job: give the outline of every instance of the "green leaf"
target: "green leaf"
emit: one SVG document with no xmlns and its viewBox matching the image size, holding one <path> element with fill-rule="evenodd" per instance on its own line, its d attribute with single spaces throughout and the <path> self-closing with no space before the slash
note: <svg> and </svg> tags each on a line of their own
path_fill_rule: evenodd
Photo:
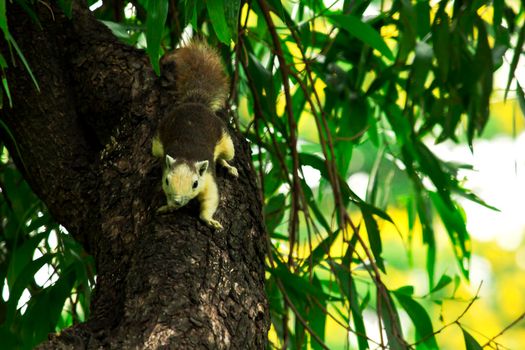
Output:
<svg viewBox="0 0 525 350">
<path fill-rule="evenodd" d="M 310 187 L 306 183 L 302 178 L 301 181 L 301 185 L 306 198 L 309 209 L 313 212 L 314 215 L 317 220 L 326 231 L 327 232 L 331 232 L 332 230 L 328 222 L 319 208 L 315 199 L 314 198 L 313 193 Z"/>
<path fill-rule="evenodd" d="M 327 16 L 337 27 L 345 29 L 349 33 L 380 52 L 384 56 L 393 61 L 394 57 L 391 51 L 384 41 L 380 34 L 369 24 L 350 14 L 345 15 L 339 14 L 331 14 Z"/>
<path fill-rule="evenodd" d="M 467 134 L 468 142 L 472 150 L 472 144 L 475 132 L 480 136 L 487 122 L 489 117 L 490 95 L 492 91 L 493 79 L 493 63 L 492 50 L 488 41 L 488 37 L 485 22 L 477 16 L 475 16 L 476 24 L 478 31 L 478 35 L 477 46 L 472 66 L 473 74 L 469 74 L 475 78 L 470 87 L 470 101 L 468 117 Z"/>
<path fill-rule="evenodd" d="M 321 307 L 315 303 L 313 303 L 312 308 L 309 314 L 309 321 L 312 329 L 319 338 L 324 342 L 325 338 L 325 334 L 326 322 L 327 315 Z M 314 350 L 320 350 L 325 348 L 320 344 L 312 337 L 311 340 L 311 348 Z M 316 288 L 322 289 L 321 283 L 317 276 L 314 274 L 312 281 L 312 283 Z M 327 308 L 327 304 L 325 300 L 318 300 L 319 304 L 325 309 Z"/>
<path fill-rule="evenodd" d="M 13 250 L 9 264 L 7 278 L 10 283 L 10 287 L 12 287 L 23 268 L 27 266 L 32 260 L 35 251 L 40 242 L 44 239 L 48 232 L 43 232 L 28 239 L 22 244 L 20 246 Z"/>
<path fill-rule="evenodd" d="M 34 278 L 34 276 L 39 269 L 47 263 L 51 262 L 52 256 L 51 254 L 46 254 L 39 258 L 26 265 L 17 277 L 15 282 L 13 286 L 10 290 L 10 294 L 8 304 L 6 319 L 6 323 L 11 323 L 13 319 L 16 309 L 18 302 L 23 291 L 29 284 Z"/>
<path fill-rule="evenodd" d="M 429 294 L 432 293 L 436 292 L 442 289 L 452 282 L 452 278 L 449 276 L 445 274 L 443 275 L 442 275 L 440 279 L 434 288 L 431 289 L 433 290 L 430 290 Z"/>
<path fill-rule="evenodd" d="M 210 17 L 210 21 L 213 28 L 216 34 L 218 39 L 225 44 L 229 46 L 232 36 L 232 34 L 229 27 L 227 22 L 226 13 L 225 3 L 231 0 L 209 0 L 205 2 L 207 6 L 207 11 Z"/>
<path fill-rule="evenodd" d="M 422 348 L 429 349 L 439 349 L 435 338 L 431 320 L 425 309 L 408 295 L 398 290 L 393 292 L 396 298 L 400 304 L 407 313 L 414 325 L 416 330 L 416 341 L 424 339 L 424 341 L 416 346 L 417 350 Z M 424 348 L 420 345 L 426 346 Z"/>
<path fill-rule="evenodd" d="M 322 240 L 312 251 L 310 255 L 304 260 L 303 269 L 309 266 L 312 269 L 322 261 L 323 261 L 324 256 L 328 254 L 333 244 L 339 235 L 340 231 L 339 229 L 332 233 L 328 232 L 327 237 Z"/>
<path fill-rule="evenodd" d="M 525 117 L 525 99 L 524 92 L 522 88 L 518 82 L 517 85 L 516 92 L 518 101 L 522 114 L 523 117 Z"/>
<path fill-rule="evenodd" d="M 190 24 L 191 24 L 193 28 L 198 28 L 197 23 L 197 0 L 184 0 L 184 21 L 185 25 Z"/>
<path fill-rule="evenodd" d="M 28 335 L 24 337 L 26 342 L 31 342 L 32 347 L 46 339 L 49 333 L 53 332 L 63 310 L 66 299 L 70 296 L 76 277 L 73 270 L 68 267 L 66 270 L 53 285 L 45 289 L 33 297 L 28 304 L 28 308 L 22 318 L 22 322 L 20 326 L 22 333 L 26 331 Z"/>
<path fill-rule="evenodd" d="M 429 195 L 435 207 L 439 214 L 453 245 L 455 255 L 462 273 L 468 280 L 469 276 L 469 265 L 471 250 L 471 243 L 470 236 L 467 231 L 465 223 L 461 213 L 459 211 L 454 205 L 451 207 L 445 204 L 440 197 L 434 192 L 429 192 Z"/>
<path fill-rule="evenodd" d="M 148 0 L 147 5 L 146 32 L 146 38 L 147 46 L 146 50 L 150 58 L 153 68 L 158 76 L 160 73 L 159 60 L 160 54 L 160 48 L 168 11 L 168 0 Z"/>
<path fill-rule="evenodd" d="M 429 2 L 428 0 L 418 0 L 414 5 L 414 11 L 417 17 L 417 29 L 418 37 L 421 39 L 425 38 L 429 34 L 430 30 L 430 11 L 431 13 Z"/>
<path fill-rule="evenodd" d="M 402 334 L 402 330 L 398 313 L 395 305 L 391 297 L 389 292 L 385 290 L 385 295 L 378 290 L 377 291 L 377 301 L 378 305 L 377 309 L 381 311 L 381 318 L 383 319 L 384 329 L 386 333 L 390 349 L 397 350 L 403 350 L 408 349 L 408 345 L 404 339 Z M 390 303 L 391 308 L 388 307 L 387 303 Z M 379 308 L 379 303 L 381 304 Z"/>
<path fill-rule="evenodd" d="M 285 203 L 286 195 L 280 193 L 270 198 L 264 209 L 265 222 L 267 230 L 270 233 L 274 232 L 275 228 L 280 224 L 284 216 L 285 212 Z"/>
<path fill-rule="evenodd" d="M 8 326 L 8 325 L 3 324 L 5 325 L 0 326 L 0 338 L 2 341 L 2 346 L 6 349 L 22 349 L 22 344 L 20 339 L 19 336 L 11 331 Z"/>
<path fill-rule="evenodd" d="M 6 1 L 4 0 L 0 0 L 0 29 L 3 31 L 5 39 L 8 40 L 8 33 L 9 33 L 8 29 L 6 13 Z"/>
<path fill-rule="evenodd" d="M 514 78 L 514 74 L 516 70 L 519 61 L 523 48 L 525 40 L 525 25 L 522 25 L 515 48 L 513 58 L 511 62 L 510 67 L 508 78 L 507 85 L 505 90 L 504 99 L 506 99 L 508 91 L 509 91 L 511 83 Z"/>
<path fill-rule="evenodd" d="M 306 153 L 301 152 L 300 154 L 299 152 L 299 160 L 302 165 L 307 165 L 319 171 L 322 177 L 329 181 L 329 177 L 325 162 L 322 158 L 314 154 Z"/>
<path fill-rule="evenodd" d="M 416 44 L 415 51 L 415 56 L 410 77 L 410 85 L 408 89 L 409 93 L 412 94 L 413 98 L 419 98 L 425 90 L 425 83 L 429 72 L 432 65 L 432 60 L 434 56 L 433 51 L 431 46 L 425 42 L 421 41 Z"/>
<path fill-rule="evenodd" d="M 384 264 L 381 256 L 382 250 L 382 244 L 378 226 L 376 221 L 373 217 L 371 212 L 367 209 L 361 208 L 369 240 L 370 246 L 378 267 L 384 272 L 386 273 Z"/>
<path fill-rule="evenodd" d="M 58 0 L 58 4 L 59 6 L 67 17 L 70 19 L 72 18 L 72 10 L 73 0 Z"/>
<path fill-rule="evenodd" d="M 6 38 L 10 44 L 14 47 L 19 57 L 31 78 L 38 92 L 40 92 L 39 84 L 38 83 L 25 57 L 14 39 L 8 32 L 7 34 L 7 38 Z"/>
<path fill-rule="evenodd" d="M 272 275 L 276 278 L 280 279 L 284 286 L 287 291 L 292 293 L 299 298 L 304 300 L 308 296 L 317 298 L 319 300 L 326 300 L 331 297 L 321 289 L 313 285 L 309 282 L 307 278 L 299 276 L 289 271 L 287 267 L 278 259 L 275 260 L 278 266 L 275 268 L 270 268 L 269 270 Z"/>
<path fill-rule="evenodd" d="M 9 105 L 11 108 L 13 107 L 11 93 L 9 88 L 7 79 L 4 77 L 2 77 L 2 83 L 5 93 L 6 91 L 7 98 L 8 96 Z"/>
<path fill-rule="evenodd" d="M 422 170 L 432 181 L 441 197 L 444 202 L 452 208 L 453 206 L 450 196 L 450 185 L 449 178 L 442 168 L 441 161 L 421 142 L 415 142 L 415 148 L 417 151 L 417 157 Z"/>
<path fill-rule="evenodd" d="M 362 310 L 359 305 L 357 289 L 353 277 L 350 280 L 350 306 L 354 325 L 357 335 L 356 335 L 358 343 L 359 350 L 364 350 L 368 349 L 368 342 L 366 336 L 366 330 L 362 314 Z"/>
<path fill-rule="evenodd" d="M 138 34 L 131 35 L 129 31 L 134 32 L 138 30 L 142 30 L 142 28 L 137 26 L 132 26 L 114 22 L 108 21 L 100 20 L 100 22 L 107 26 L 116 37 L 125 43 L 129 45 L 135 45 L 138 38 Z"/>
<path fill-rule="evenodd" d="M 429 289 L 432 289 L 434 285 L 434 275 L 436 259 L 436 241 L 433 226 L 433 217 L 434 217 L 431 206 L 427 196 L 423 194 L 421 187 L 417 185 L 415 194 L 416 198 L 416 205 L 417 211 L 422 228 L 423 241 L 428 247 L 426 262 L 426 268 L 429 279 Z"/>
<path fill-rule="evenodd" d="M 450 39 L 449 18 L 444 6 L 447 2 L 443 1 L 436 14 L 432 28 L 432 35 L 433 47 L 438 64 L 439 72 L 438 76 L 442 82 L 447 82 L 450 68 Z"/>
<path fill-rule="evenodd" d="M 467 350 L 482 350 L 482 348 L 480 344 L 462 327 L 461 328 L 461 329 L 463 333 L 466 349 Z"/>
<path fill-rule="evenodd" d="M 224 12 L 227 24 L 232 34 L 232 38 L 237 38 L 237 28 L 238 24 L 241 1 L 239 0 L 225 0 L 224 3 Z"/>
</svg>

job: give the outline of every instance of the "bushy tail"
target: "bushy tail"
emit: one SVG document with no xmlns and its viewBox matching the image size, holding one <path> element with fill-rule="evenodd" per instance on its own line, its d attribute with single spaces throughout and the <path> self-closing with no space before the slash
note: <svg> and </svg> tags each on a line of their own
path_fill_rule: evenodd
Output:
<svg viewBox="0 0 525 350">
<path fill-rule="evenodd" d="M 161 70 L 165 86 L 174 90 L 177 99 L 177 103 L 192 102 L 202 103 L 210 107 L 213 111 L 217 111 L 224 106 L 228 95 L 228 78 L 226 74 L 219 55 L 217 51 L 202 41 L 193 41 L 189 45 L 185 46 L 163 56 L 161 60 Z"/>
</svg>

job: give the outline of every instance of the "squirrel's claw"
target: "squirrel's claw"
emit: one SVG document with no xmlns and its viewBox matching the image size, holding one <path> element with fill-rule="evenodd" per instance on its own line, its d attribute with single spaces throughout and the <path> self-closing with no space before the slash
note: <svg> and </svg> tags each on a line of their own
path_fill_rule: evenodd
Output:
<svg viewBox="0 0 525 350">
<path fill-rule="evenodd" d="M 213 229 L 218 231 L 223 229 L 223 226 L 217 221 L 213 219 L 203 219 L 206 225 Z"/>
<path fill-rule="evenodd" d="M 156 212 L 159 214 L 163 214 L 168 213 L 174 210 L 175 208 L 172 207 L 167 205 L 165 205 L 158 208 Z"/>
<path fill-rule="evenodd" d="M 235 167 L 231 166 L 230 167 L 229 169 L 228 167 L 228 173 L 233 176 L 237 178 L 239 175 L 238 171 Z"/>
</svg>

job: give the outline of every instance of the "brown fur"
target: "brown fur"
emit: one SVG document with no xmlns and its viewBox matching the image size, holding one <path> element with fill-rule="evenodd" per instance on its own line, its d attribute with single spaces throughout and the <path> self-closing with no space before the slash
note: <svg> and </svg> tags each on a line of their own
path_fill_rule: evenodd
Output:
<svg viewBox="0 0 525 350">
<path fill-rule="evenodd" d="M 162 73 L 168 88 L 173 88 L 175 92 L 177 103 L 198 102 L 203 104 L 215 111 L 223 107 L 227 98 L 228 88 L 228 79 L 218 53 L 215 49 L 200 41 L 193 41 L 189 45 L 185 46 L 163 56 L 161 63 Z"/>
<path fill-rule="evenodd" d="M 177 107 L 161 121 L 158 130 L 158 137 L 164 149 L 164 153 L 169 155 L 179 160 L 185 160 L 191 162 L 207 160 L 210 162 L 210 170 L 214 172 L 215 158 L 215 148 L 225 130 L 223 122 L 210 109 L 203 105 L 198 103 L 185 103 Z"/>
<path fill-rule="evenodd" d="M 234 158 L 234 145 L 223 121 L 214 112 L 224 106 L 227 97 L 228 81 L 218 54 L 215 50 L 200 42 L 194 42 L 163 57 L 161 62 L 163 86 L 170 92 L 174 93 L 175 108 L 162 117 L 152 144 L 152 152 L 155 156 L 164 158 L 162 186 L 168 203 L 157 210 L 163 212 L 179 208 L 197 196 L 201 204 L 200 218 L 208 225 L 216 229 L 222 229 L 221 224 L 212 218 L 219 204 L 219 196 L 215 176 L 215 162 L 218 161 L 233 177 L 238 177 L 238 170 L 227 162 Z"/>
</svg>

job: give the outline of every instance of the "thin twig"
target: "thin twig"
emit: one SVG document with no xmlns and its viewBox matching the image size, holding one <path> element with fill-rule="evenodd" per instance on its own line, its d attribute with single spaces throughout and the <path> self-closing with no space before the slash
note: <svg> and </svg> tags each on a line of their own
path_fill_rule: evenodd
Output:
<svg viewBox="0 0 525 350">
<path fill-rule="evenodd" d="M 494 340 L 502 335 L 508 330 L 514 326 L 518 323 L 523 319 L 525 318 L 525 313 L 524 311 L 521 315 L 508 325 L 504 328 L 497 334 L 488 340 L 482 347 L 483 348 L 489 346 L 494 342 Z"/>
<path fill-rule="evenodd" d="M 467 306 L 463 311 L 455 320 L 450 322 L 446 324 L 436 331 L 421 338 L 417 341 L 409 345 L 412 347 L 425 341 L 431 337 L 432 337 L 440 333 L 447 328 L 455 324 L 459 324 L 459 322 L 473 305 L 475 301 L 479 299 L 479 295 L 481 287 L 482 287 L 483 281 L 481 281 L 479 286 L 474 297 L 470 300 Z"/>
</svg>

